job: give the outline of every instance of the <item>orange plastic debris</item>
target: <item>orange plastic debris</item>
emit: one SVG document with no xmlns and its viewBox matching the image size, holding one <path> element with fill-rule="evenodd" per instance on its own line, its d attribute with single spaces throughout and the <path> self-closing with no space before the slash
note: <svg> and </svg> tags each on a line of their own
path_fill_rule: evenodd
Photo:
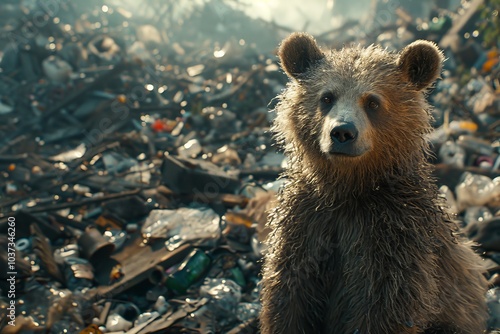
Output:
<svg viewBox="0 0 500 334">
<path fill-rule="evenodd" d="M 81 331 L 80 330 L 80 334 L 103 334 L 103 333 L 96 324 L 92 324 L 90 325 Z"/>
<path fill-rule="evenodd" d="M 123 104 L 126 103 L 127 99 L 125 95 L 121 94 L 117 96 L 117 101 Z"/>
</svg>

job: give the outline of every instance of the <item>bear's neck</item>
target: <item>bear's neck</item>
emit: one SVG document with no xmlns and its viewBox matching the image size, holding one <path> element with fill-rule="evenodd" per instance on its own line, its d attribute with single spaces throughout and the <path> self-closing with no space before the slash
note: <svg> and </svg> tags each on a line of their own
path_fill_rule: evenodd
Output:
<svg viewBox="0 0 500 334">
<path fill-rule="evenodd" d="M 450 220 L 444 208 L 444 200 L 438 196 L 438 190 L 430 176 L 431 170 L 427 162 L 421 160 L 421 164 L 407 170 L 399 168 L 385 173 L 383 178 L 373 175 L 371 180 L 354 180 L 342 174 L 334 175 L 312 176 L 307 170 L 294 168 L 288 170 L 287 190 L 280 197 L 280 203 L 275 214 L 284 222 L 290 222 L 290 226 L 302 226 L 299 230 L 305 234 L 329 236 L 345 241 L 340 248 L 350 249 L 350 244 L 361 237 L 360 231 L 369 230 L 374 238 L 379 233 L 386 235 L 397 235 L 403 230 L 412 229 L 421 233 L 432 231 L 436 233 L 446 233 L 450 230 L 447 224 L 441 222 Z M 315 213 L 311 216 L 311 207 Z"/>
<path fill-rule="evenodd" d="M 341 200 L 347 200 L 351 202 L 355 199 L 365 202 L 370 201 L 377 201 L 378 196 L 393 196 L 397 198 L 402 196 L 406 198 L 415 196 L 420 197 L 422 192 L 436 189 L 431 176 L 431 166 L 426 160 L 423 154 L 416 153 L 410 160 L 407 156 L 406 164 L 401 164 L 376 168 L 364 166 L 357 166 L 335 167 L 326 165 L 322 166 L 308 164 L 305 160 L 299 161 L 290 167 L 286 174 L 289 178 L 301 183 L 301 187 L 307 188 L 306 192 L 314 193 L 326 203 L 337 202 Z"/>
</svg>

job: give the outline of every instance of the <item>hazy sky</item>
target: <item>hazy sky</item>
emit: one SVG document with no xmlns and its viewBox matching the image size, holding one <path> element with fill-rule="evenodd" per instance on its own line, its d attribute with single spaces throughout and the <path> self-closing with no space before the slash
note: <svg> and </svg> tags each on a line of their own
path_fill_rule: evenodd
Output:
<svg viewBox="0 0 500 334">
<path fill-rule="evenodd" d="M 299 0 L 247 0 L 243 1 L 249 5 L 246 11 L 251 17 L 260 17 L 267 20 L 273 20 L 277 23 L 291 28 L 296 30 L 301 29 L 308 23 L 308 31 L 312 33 L 319 33 L 325 31 L 325 28 L 331 29 L 333 17 L 331 7 L 333 4 L 333 0 L 311 0 L 307 1 Z"/>
</svg>

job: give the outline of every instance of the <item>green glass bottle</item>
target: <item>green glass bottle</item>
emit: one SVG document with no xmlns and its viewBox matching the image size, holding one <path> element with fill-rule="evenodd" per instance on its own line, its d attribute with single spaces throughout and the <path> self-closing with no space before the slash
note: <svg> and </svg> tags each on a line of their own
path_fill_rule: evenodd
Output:
<svg viewBox="0 0 500 334">
<path fill-rule="evenodd" d="M 211 263 L 211 259 L 205 252 L 200 249 L 194 249 L 183 261 L 174 273 L 170 274 L 167 278 L 166 283 L 167 288 L 178 294 L 184 294 L 190 286 L 201 278 L 208 270 Z"/>
</svg>

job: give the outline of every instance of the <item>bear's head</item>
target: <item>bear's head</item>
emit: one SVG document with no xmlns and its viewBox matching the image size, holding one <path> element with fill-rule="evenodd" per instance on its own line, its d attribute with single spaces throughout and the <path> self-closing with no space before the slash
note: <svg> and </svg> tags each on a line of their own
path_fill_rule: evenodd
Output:
<svg viewBox="0 0 500 334">
<path fill-rule="evenodd" d="M 323 52 L 311 36 L 303 33 L 294 33 L 282 42 L 278 54 L 283 69 L 290 79 L 287 88 L 280 97 L 274 129 L 277 137 L 292 157 L 306 158 L 315 165 L 324 165 L 320 168 L 358 169 L 374 171 L 401 166 L 410 166 L 421 158 L 427 146 L 425 136 L 430 130 L 430 116 L 424 93 L 440 75 L 443 55 L 433 43 L 426 41 L 417 41 L 407 46 L 399 53 L 393 53 L 376 46 L 364 48 L 357 46 Z"/>
</svg>

